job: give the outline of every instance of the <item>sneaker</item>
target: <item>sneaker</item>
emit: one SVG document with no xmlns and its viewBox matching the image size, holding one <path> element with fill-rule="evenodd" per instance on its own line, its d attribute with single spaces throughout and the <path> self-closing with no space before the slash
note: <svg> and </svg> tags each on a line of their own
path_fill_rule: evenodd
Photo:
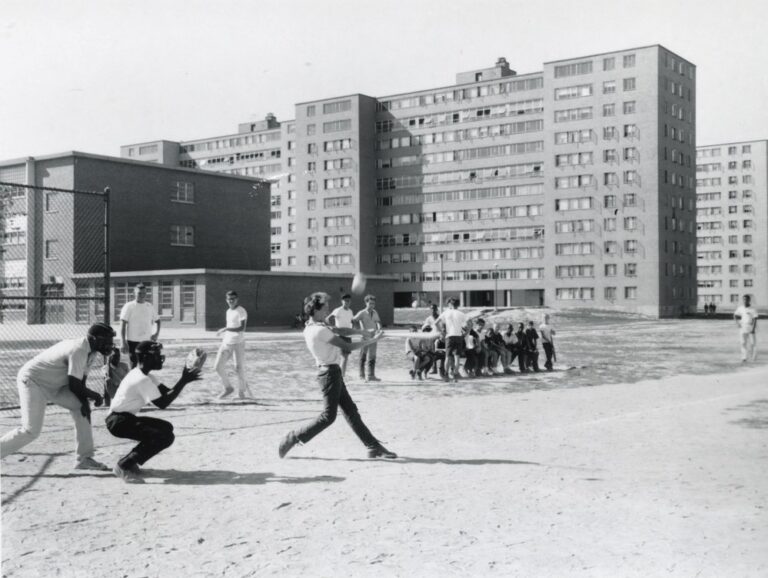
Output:
<svg viewBox="0 0 768 578">
<path fill-rule="evenodd" d="M 234 389 L 231 387 L 227 387 L 218 397 L 218 399 L 223 399 L 227 397 L 233 393 Z"/>
<path fill-rule="evenodd" d="M 78 460 L 74 468 L 74 469 L 79 470 L 107 471 L 109 471 L 110 468 L 104 464 L 97 461 L 91 457 L 87 457 Z"/>
<path fill-rule="evenodd" d="M 293 446 L 300 442 L 297 437 L 293 432 L 289 432 L 283 439 L 280 443 L 278 452 L 281 459 L 291 450 Z"/>
<path fill-rule="evenodd" d="M 412 368 L 410 371 L 409 369 L 409 373 L 410 375 L 412 380 L 415 379 L 415 372 Z"/>
<path fill-rule="evenodd" d="M 422 373 L 420 370 L 416 375 L 418 379 L 418 380 L 422 381 L 423 379 Z"/>
<path fill-rule="evenodd" d="M 124 468 L 117 464 L 112 469 L 115 476 L 121 479 L 126 483 L 133 484 L 142 484 L 146 482 L 137 471 L 132 467 Z"/>
<path fill-rule="evenodd" d="M 379 458 L 394 459 L 398 457 L 396 453 L 387 450 L 383 445 L 379 444 L 374 447 L 368 449 L 368 458 Z"/>
<path fill-rule="evenodd" d="M 371 375 L 373 376 L 370 376 L 364 381 L 369 382 L 380 382 L 381 380 L 382 379 L 375 377 L 377 376 Z"/>
</svg>

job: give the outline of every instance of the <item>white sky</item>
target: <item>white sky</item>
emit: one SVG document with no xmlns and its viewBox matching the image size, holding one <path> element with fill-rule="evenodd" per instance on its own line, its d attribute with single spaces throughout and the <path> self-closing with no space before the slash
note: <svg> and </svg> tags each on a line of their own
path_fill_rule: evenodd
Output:
<svg viewBox="0 0 768 578">
<path fill-rule="evenodd" d="M 235 133 L 239 124 L 274 112 L 280 121 L 294 118 L 294 103 L 352 93 L 380 96 L 453 84 L 457 72 L 492 66 L 503 55 L 520 75 L 541 70 L 542 62 L 659 43 L 697 65 L 698 145 L 768 138 L 768 2 L 760 0 L 386 0 L 0 0 L 0 67 L 3 85 L 0 94 L 0 156 L 2 160 L 74 150 L 118 156 L 120 145 L 158 139 L 185 140 Z"/>
</svg>

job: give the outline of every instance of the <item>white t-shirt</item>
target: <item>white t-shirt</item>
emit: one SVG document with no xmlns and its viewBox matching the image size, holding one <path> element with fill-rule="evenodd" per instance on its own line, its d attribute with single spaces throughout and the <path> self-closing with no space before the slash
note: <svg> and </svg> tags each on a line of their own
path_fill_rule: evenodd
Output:
<svg viewBox="0 0 768 578">
<path fill-rule="evenodd" d="M 342 360 L 342 350 L 338 347 L 329 343 L 335 335 L 326 325 L 314 322 L 310 320 L 306 326 L 303 332 L 308 349 L 314 357 L 318 366 L 323 365 L 341 364 Z"/>
<path fill-rule="evenodd" d="M 126 340 L 136 342 L 150 340 L 152 334 L 153 324 L 158 319 L 152 304 L 146 301 L 142 303 L 132 300 L 124 305 L 121 311 L 120 320 L 127 322 Z"/>
<path fill-rule="evenodd" d="M 539 332 L 541 336 L 543 342 L 550 343 L 552 342 L 552 338 L 553 330 L 551 326 L 547 324 L 543 323 L 539 325 Z"/>
<path fill-rule="evenodd" d="M 239 329 L 243 321 L 247 321 L 248 316 L 246 311 L 242 306 L 238 306 L 234 309 L 228 309 L 226 312 L 226 327 L 229 329 Z M 223 337 L 223 344 L 235 344 L 245 342 L 245 336 L 243 331 L 225 331 Z"/>
<path fill-rule="evenodd" d="M 438 317 L 437 321 L 441 321 L 445 324 L 447 337 L 458 337 L 463 335 L 463 329 L 467 323 L 467 315 L 457 309 L 447 309 Z"/>
<path fill-rule="evenodd" d="M 57 390 L 69 384 L 68 375 L 81 380 L 88 373 L 90 348 L 87 338 L 64 340 L 50 347 L 37 355 L 26 363 L 19 372 L 19 376 L 27 377 L 38 386 L 53 390 Z"/>
<path fill-rule="evenodd" d="M 753 321 L 759 317 L 757 310 L 753 307 L 746 307 L 742 304 L 734 311 L 734 317 L 740 317 L 739 323 L 740 325 L 740 333 L 751 333 Z"/>
<path fill-rule="evenodd" d="M 350 309 L 345 309 L 342 305 L 333 310 L 331 314 L 335 320 L 335 326 L 341 328 L 351 328 L 353 327 L 352 323 L 354 315 L 353 311 Z"/>
<path fill-rule="evenodd" d="M 138 367 L 131 370 L 122 380 L 110 405 L 111 412 L 127 412 L 135 415 L 144 406 L 161 395 L 158 387 L 160 383 L 158 379 L 150 374 L 146 376 Z"/>
</svg>

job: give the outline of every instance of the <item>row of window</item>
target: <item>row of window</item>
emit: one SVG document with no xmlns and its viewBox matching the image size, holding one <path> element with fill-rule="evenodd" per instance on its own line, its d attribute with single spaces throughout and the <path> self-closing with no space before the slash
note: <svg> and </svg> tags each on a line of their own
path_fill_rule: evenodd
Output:
<svg viewBox="0 0 768 578">
<path fill-rule="evenodd" d="M 323 114 L 334 114 L 351 110 L 351 100 L 346 100 L 324 103 L 322 108 L 323 110 Z M 306 116 L 311 117 L 315 116 L 316 112 L 316 105 L 307 105 L 306 110 Z"/>
<path fill-rule="evenodd" d="M 376 247 L 423 245 L 440 244 L 467 243 L 480 243 L 504 241 L 543 239 L 544 235 L 544 226 L 527 226 L 480 230 L 426 233 L 409 233 L 376 235 Z"/>
<path fill-rule="evenodd" d="M 511 178 L 543 176 L 541 169 L 544 163 L 538 162 L 494 167 L 461 170 L 421 175 L 405 175 L 393 177 L 377 178 L 376 185 L 377 191 L 442 184 L 462 182 L 481 182 L 485 180 Z"/>
<path fill-rule="evenodd" d="M 715 250 L 717 251 L 697 251 L 697 260 L 721 260 L 723 257 L 723 251 Z M 746 258 L 754 258 L 754 251 L 750 249 L 744 249 L 742 252 L 741 257 Z M 739 250 L 728 250 L 728 259 L 736 259 L 740 257 Z"/>
<path fill-rule="evenodd" d="M 381 196 L 377 198 L 377 206 L 396 206 L 416 204 L 441 203 L 451 201 L 471 201 L 532 195 L 543 194 L 543 183 L 537 183 L 528 185 L 506 186 L 454 191 L 447 191 L 431 193 L 417 193 L 394 196 Z"/>
<path fill-rule="evenodd" d="M 713 275 L 721 275 L 723 272 L 723 265 L 709 265 L 707 266 L 697 266 L 697 272 L 698 276 Z M 756 271 L 754 265 L 750 264 L 744 264 L 743 267 L 734 263 L 733 265 L 729 265 L 728 272 L 730 274 L 752 274 Z"/>
<path fill-rule="evenodd" d="M 723 295 L 719 294 L 714 295 L 699 295 L 698 299 L 700 303 L 723 303 Z M 730 303 L 736 305 L 741 303 L 743 296 L 737 293 L 738 294 L 730 294 Z"/>
<path fill-rule="evenodd" d="M 719 289 L 723 287 L 723 280 L 707 280 L 705 281 L 698 281 L 697 285 L 699 289 Z M 754 287 L 754 279 L 743 279 L 741 283 L 743 287 Z M 729 282 L 729 288 L 738 288 L 740 284 L 739 280 L 735 279 L 731 279 Z"/>
<path fill-rule="evenodd" d="M 512 218 L 517 217 L 530 217 L 542 214 L 543 205 L 539 204 L 532 205 L 520 205 L 516 206 L 483 208 L 465 210 L 449 211 L 384 215 L 377 218 L 377 225 L 404 225 L 422 223 L 435 223 L 454 222 Z"/>
<path fill-rule="evenodd" d="M 195 323 L 196 294 L 196 286 L 194 280 L 179 280 L 180 322 Z M 157 286 L 157 315 L 162 318 L 169 318 L 174 316 L 174 281 L 158 281 Z M 114 284 L 114 297 L 113 320 L 118 321 L 122 307 L 134 297 L 133 292 L 134 282 L 120 282 Z M 152 282 L 142 281 L 147 289 L 146 300 L 151 303 L 155 302 L 154 289 Z M 100 292 L 103 297 L 103 288 L 96 287 L 97 297 Z M 84 287 L 78 287 L 79 291 L 89 292 L 89 288 Z"/>
<path fill-rule="evenodd" d="M 459 142 L 471 140 L 536 132 L 543 130 L 543 119 L 478 127 L 417 135 L 409 135 L 391 138 L 379 139 L 376 144 L 377 150 L 384 150 L 415 146 L 421 146 L 451 142 Z"/>
<path fill-rule="evenodd" d="M 696 179 L 696 186 L 699 187 L 720 186 L 722 183 L 722 178 L 718 177 L 710 178 Z M 741 175 L 741 184 L 753 184 L 753 179 L 752 175 Z M 727 184 L 739 184 L 739 177 L 734 175 L 727 178 Z"/>
<path fill-rule="evenodd" d="M 554 141 L 556 145 L 569 144 L 581 144 L 589 142 L 597 143 L 597 134 L 591 129 L 584 129 L 582 130 L 556 132 L 554 135 Z M 636 124 L 624 124 L 621 133 L 624 138 L 634 139 L 639 138 L 639 130 Z M 613 126 L 605 126 L 602 131 L 603 140 L 618 140 L 620 133 L 617 127 Z"/>
<path fill-rule="evenodd" d="M 723 153 L 721 147 L 712 147 L 714 148 L 697 149 L 697 158 L 718 157 Z M 732 145 L 727 147 L 727 155 L 732 156 L 739 154 L 739 147 L 736 145 Z M 741 145 L 741 154 L 751 154 L 751 145 Z"/>
<path fill-rule="evenodd" d="M 183 154 L 189 152 L 219 150 L 217 149 L 236 147 L 252 144 L 260 144 L 282 140 L 280 131 L 273 132 L 263 133 L 225 139 L 220 139 L 197 143 L 189 143 L 181 146 L 179 151 Z"/>
<path fill-rule="evenodd" d="M 382 100 L 377 102 L 377 112 L 425 106 L 442 103 L 455 102 L 474 98 L 525 91 L 534 90 L 543 88 L 543 77 L 539 76 L 531 78 L 518 79 L 462 89 L 440 91 L 421 95 L 389 100 Z"/>
</svg>

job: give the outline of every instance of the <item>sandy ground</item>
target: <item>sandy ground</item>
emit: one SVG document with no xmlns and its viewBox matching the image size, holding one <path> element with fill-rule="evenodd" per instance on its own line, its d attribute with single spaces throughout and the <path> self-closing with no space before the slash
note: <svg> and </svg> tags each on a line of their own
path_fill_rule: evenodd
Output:
<svg viewBox="0 0 768 578">
<path fill-rule="evenodd" d="M 432 380 L 424 384 L 403 380 L 402 338 L 382 347 L 384 383 L 366 384 L 350 380 L 350 388 L 371 430 L 402 458 L 371 461 L 342 418 L 316 439 L 279 460 L 276 446 L 286 431 L 317 413 L 321 405 L 298 333 L 249 343 L 250 374 L 256 400 L 212 402 L 219 385 L 209 366 L 205 381 L 193 384 L 170 410 L 150 412 L 175 423 L 177 442 L 146 465 L 146 485 L 127 485 L 108 473 L 72 472 L 72 426 L 68 414 L 50 410 L 41 439 L 2 462 L 2 576 L 522 576 L 768 576 L 768 481 L 768 367 L 727 366 L 725 374 L 677 375 L 610 385 L 598 363 L 552 374 L 464 381 L 452 386 Z M 93 413 L 98 458 L 112 465 L 131 445 L 110 436 L 104 426 L 105 410 Z M 645 358 L 626 346 L 652 330 L 642 323 L 623 336 L 618 329 L 600 328 L 613 336 L 618 351 L 609 363 L 625 358 L 642 369 Z M 19 419 L 6 411 L 0 415 L 0 432 L 14 427 Z M 705 339 L 710 326 L 688 325 L 692 340 Z M 575 331 L 568 348 L 575 349 L 584 337 Z M 718 352 L 731 360 L 736 351 Z"/>
</svg>

